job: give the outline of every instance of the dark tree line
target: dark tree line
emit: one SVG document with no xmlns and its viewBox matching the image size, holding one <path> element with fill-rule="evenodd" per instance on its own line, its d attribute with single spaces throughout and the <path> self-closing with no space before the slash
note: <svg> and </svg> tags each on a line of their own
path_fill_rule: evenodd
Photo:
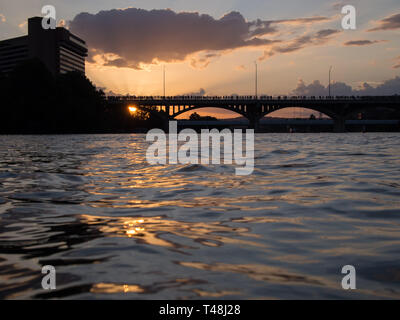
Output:
<svg viewBox="0 0 400 320">
<path fill-rule="evenodd" d="M 158 120 L 151 117 L 133 117 L 124 105 L 118 106 L 107 106 L 103 90 L 99 90 L 83 75 L 78 72 L 73 72 L 57 75 L 55 78 L 39 60 L 33 59 L 24 62 L 15 68 L 13 72 L 6 74 L 0 74 L 0 133 L 82 133 L 133 132 L 141 128 L 153 127 L 158 125 Z"/>
<path fill-rule="evenodd" d="M 195 112 L 190 115 L 189 120 L 198 121 L 216 121 L 217 119 L 217 118 L 210 116 L 201 116 L 197 113 Z"/>
</svg>

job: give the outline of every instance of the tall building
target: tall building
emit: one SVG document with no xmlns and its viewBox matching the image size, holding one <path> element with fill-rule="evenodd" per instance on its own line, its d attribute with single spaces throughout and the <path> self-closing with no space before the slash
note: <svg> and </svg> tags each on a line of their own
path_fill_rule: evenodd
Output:
<svg viewBox="0 0 400 320">
<path fill-rule="evenodd" d="M 42 61 L 53 75 L 74 71 L 85 73 L 85 60 L 88 50 L 85 41 L 74 35 L 64 28 L 58 27 L 55 29 L 46 29 L 42 28 L 42 17 L 34 17 L 28 19 L 28 35 L 20 37 L 0 41 L 0 72 L 10 72 L 20 63 L 27 59 L 36 58 Z"/>
</svg>

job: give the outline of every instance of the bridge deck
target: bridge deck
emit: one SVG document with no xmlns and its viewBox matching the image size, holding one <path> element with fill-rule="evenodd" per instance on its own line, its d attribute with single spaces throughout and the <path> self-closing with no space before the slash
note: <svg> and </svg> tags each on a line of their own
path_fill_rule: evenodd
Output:
<svg viewBox="0 0 400 320">
<path fill-rule="evenodd" d="M 175 96 L 171 97 L 149 96 L 109 96 L 106 101 L 112 105 L 127 105 L 131 104 L 149 112 L 157 115 L 165 120 L 169 119 L 173 119 L 183 113 L 200 108 L 212 107 L 221 108 L 238 113 L 248 119 L 251 127 L 257 128 L 260 120 L 266 115 L 284 108 L 295 107 L 305 108 L 320 112 L 328 116 L 334 120 L 335 124 L 335 131 L 341 132 L 345 130 L 345 120 L 352 115 L 368 109 L 383 107 L 395 110 L 400 110 L 400 96 L 383 96 L 379 97 L 371 96 L 354 96 L 316 97 L 280 96 L 276 97 L 270 96 L 224 96 L 220 97 L 198 96 Z"/>
<path fill-rule="evenodd" d="M 156 96 L 107 96 L 107 102 L 120 102 L 122 101 L 162 105 L 163 104 L 177 105 L 181 104 L 212 103 L 221 103 L 225 104 L 229 103 L 236 104 L 241 103 L 245 104 L 268 103 L 297 102 L 295 103 L 308 102 L 338 103 L 351 102 L 364 102 L 366 103 L 371 102 L 375 103 L 380 102 L 393 103 L 397 102 L 400 103 L 400 96 L 395 95 L 395 96 L 321 96 L 318 97 L 314 96 L 309 97 L 303 96 L 261 96 L 257 97 L 253 96 L 172 96 L 168 97 Z"/>
</svg>

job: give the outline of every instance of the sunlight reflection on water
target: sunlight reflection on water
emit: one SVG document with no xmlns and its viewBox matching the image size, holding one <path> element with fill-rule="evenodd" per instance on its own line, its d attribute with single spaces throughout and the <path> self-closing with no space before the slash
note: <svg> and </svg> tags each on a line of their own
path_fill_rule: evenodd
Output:
<svg viewBox="0 0 400 320">
<path fill-rule="evenodd" d="M 158 299 L 230 298 L 400 298 L 400 292 L 400 183 L 399 134 L 395 133 L 363 134 L 262 134 L 256 136 L 255 169 L 251 177 L 234 176 L 234 165 L 191 166 L 180 165 L 150 166 L 145 162 L 146 143 L 143 135 L 0 136 L 0 298 L 135 298 Z M 353 264 L 357 270 L 357 291 L 349 293 L 341 289 L 341 266 Z M 57 290 L 49 292 L 41 289 L 41 265 L 55 265 L 57 272 Z"/>
</svg>

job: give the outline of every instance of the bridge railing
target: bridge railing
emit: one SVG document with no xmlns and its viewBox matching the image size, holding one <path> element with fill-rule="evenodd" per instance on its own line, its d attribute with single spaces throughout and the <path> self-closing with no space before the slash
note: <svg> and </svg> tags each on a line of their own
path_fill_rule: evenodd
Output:
<svg viewBox="0 0 400 320">
<path fill-rule="evenodd" d="M 374 101 L 387 101 L 391 102 L 396 101 L 400 101 L 400 95 L 388 96 L 263 96 L 265 95 L 259 96 L 184 96 L 141 96 L 127 95 L 125 96 L 108 96 L 105 98 L 109 101 L 180 101 L 230 101 L 234 100 L 247 101 L 266 101 L 287 100 L 291 101 L 295 100 L 302 101 L 306 100 L 309 101 L 316 100 L 331 101 L 346 100 L 353 101 L 357 100 Z"/>
</svg>

